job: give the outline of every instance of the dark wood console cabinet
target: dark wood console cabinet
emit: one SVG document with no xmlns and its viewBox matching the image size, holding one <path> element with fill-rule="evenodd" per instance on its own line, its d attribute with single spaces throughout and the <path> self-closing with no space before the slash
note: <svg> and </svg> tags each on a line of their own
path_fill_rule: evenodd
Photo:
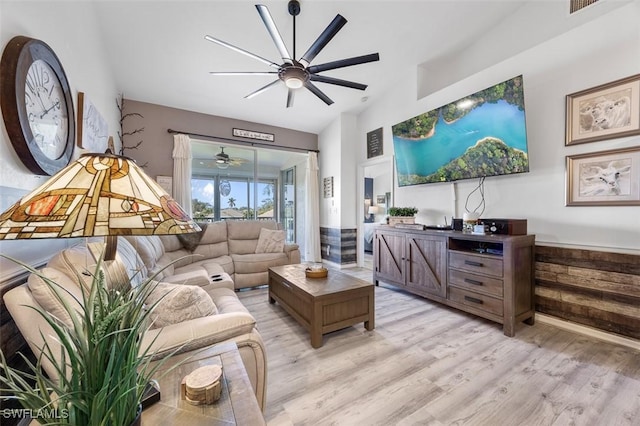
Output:
<svg viewBox="0 0 640 426">
<path fill-rule="evenodd" d="M 511 337 L 515 334 L 515 324 L 522 321 L 532 325 L 534 321 L 534 258 L 535 236 L 477 235 L 453 231 L 400 229 L 389 226 L 381 226 L 376 229 L 374 241 L 374 267 L 373 278 L 376 285 L 381 281 L 421 296 L 502 324 L 504 334 Z"/>
</svg>

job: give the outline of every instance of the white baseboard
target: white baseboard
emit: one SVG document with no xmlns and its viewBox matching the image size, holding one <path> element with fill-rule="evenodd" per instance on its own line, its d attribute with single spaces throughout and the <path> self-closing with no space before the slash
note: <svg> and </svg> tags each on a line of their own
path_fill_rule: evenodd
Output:
<svg viewBox="0 0 640 426">
<path fill-rule="evenodd" d="M 546 324 L 552 325 L 559 328 L 593 337 L 605 341 L 621 345 L 640 351 L 640 341 L 629 337 L 626 337 L 609 333 L 590 327 L 570 322 L 544 314 L 536 312 L 535 317 L 536 320 Z"/>
</svg>

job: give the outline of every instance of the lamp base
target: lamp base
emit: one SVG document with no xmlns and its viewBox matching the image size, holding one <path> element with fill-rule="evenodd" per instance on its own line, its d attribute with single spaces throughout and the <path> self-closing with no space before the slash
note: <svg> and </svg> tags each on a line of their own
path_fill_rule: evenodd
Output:
<svg viewBox="0 0 640 426">
<path fill-rule="evenodd" d="M 103 260 L 106 261 L 110 261 L 114 260 L 117 252 L 117 236 L 106 236 L 105 239 L 106 244 L 104 249 Z"/>
<path fill-rule="evenodd" d="M 130 279 L 124 264 L 120 261 L 115 259 L 115 249 L 114 252 L 114 259 L 110 260 L 105 259 L 109 246 L 108 236 L 107 240 L 105 248 L 105 243 L 97 242 L 88 243 L 87 245 L 95 262 L 98 262 L 102 255 L 103 259 L 102 264 L 102 269 L 105 275 L 106 287 L 127 290 L 131 288 Z"/>
</svg>

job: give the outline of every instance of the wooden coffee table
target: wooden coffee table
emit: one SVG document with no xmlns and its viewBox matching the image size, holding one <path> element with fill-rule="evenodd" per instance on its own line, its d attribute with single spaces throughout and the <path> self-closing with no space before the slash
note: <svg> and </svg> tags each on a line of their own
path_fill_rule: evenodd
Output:
<svg viewBox="0 0 640 426">
<path fill-rule="evenodd" d="M 375 309 L 373 284 L 331 269 L 326 278 L 307 278 L 305 274 L 306 264 L 296 264 L 269 268 L 269 303 L 277 302 L 299 323 L 308 330 L 311 336 L 311 344 L 313 348 L 321 348 L 323 341 L 323 335 L 362 322 L 367 330 L 373 330 L 375 325 L 374 320 Z"/>
</svg>

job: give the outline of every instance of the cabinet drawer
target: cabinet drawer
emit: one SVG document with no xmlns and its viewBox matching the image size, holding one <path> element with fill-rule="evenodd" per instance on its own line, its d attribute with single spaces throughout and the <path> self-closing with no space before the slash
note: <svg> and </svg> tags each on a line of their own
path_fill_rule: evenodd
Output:
<svg viewBox="0 0 640 426">
<path fill-rule="evenodd" d="M 474 274 L 467 272 L 454 269 L 449 269 L 449 284 L 452 285 L 470 290 L 488 294 L 499 297 L 503 297 L 503 280 L 486 276 L 484 275 Z"/>
<path fill-rule="evenodd" d="M 451 251 L 449 253 L 449 267 L 479 274 L 483 274 L 490 275 L 495 277 L 502 278 L 503 274 L 503 263 L 501 258 L 494 258 L 487 256 L 477 255 Z"/>
<path fill-rule="evenodd" d="M 471 307 L 485 311 L 499 316 L 503 316 L 503 300 L 458 288 L 454 287 L 449 287 L 449 300 Z"/>
</svg>

